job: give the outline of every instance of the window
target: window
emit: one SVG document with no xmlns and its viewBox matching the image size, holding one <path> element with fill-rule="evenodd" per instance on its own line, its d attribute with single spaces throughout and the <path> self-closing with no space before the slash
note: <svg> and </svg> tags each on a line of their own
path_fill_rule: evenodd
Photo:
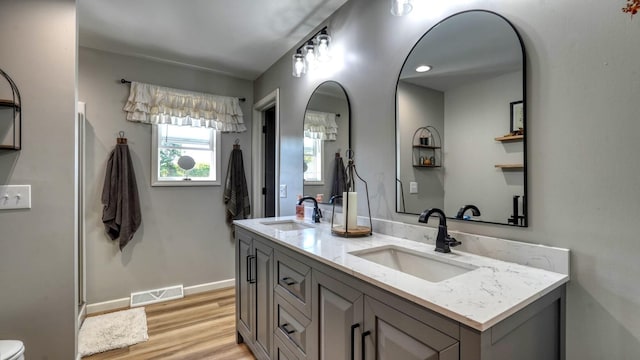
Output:
<svg viewBox="0 0 640 360">
<path fill-rule="evenodd" d="M 304 183 L 312 185 L 323 185 L 322 149 L 323 141 L 320 139 L 316 139 L 304 137 Z"/>
<path fill-rule="evenodd" d="M 210 128 L 181 126 L 164 124 L 162 125 L 153 125 L 152 138 L 152 186 L 197 186 L 220 185 L 220 132 Z"/>
</svg>

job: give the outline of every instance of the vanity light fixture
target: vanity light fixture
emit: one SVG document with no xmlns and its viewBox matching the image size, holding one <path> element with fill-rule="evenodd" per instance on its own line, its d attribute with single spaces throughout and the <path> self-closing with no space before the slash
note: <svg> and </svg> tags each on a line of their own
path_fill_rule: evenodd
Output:
<svg viewBox="0 0 640 360">
<path fill-rule="evenodd" d="M 402 16 L 406 15 L 411 12 L 413 8 L 411 2 L 411 0 L 391 0 L 391 14 L 395 16 Z"/>
<path fill-rule="evenodd" d="M 292 60 L 292 75 L 295 77 L 300 77 L 304 74 L 306 73 L 306 67 L 304 55 L 302 54 L 301 50 L 297 50 L 295 54 L 293 55 Z"/>
<path fill-rule="evenodd" d="M 433 68 L 429 65 L 420 65 L 414 70 L 417 72 L 421 73 L 430 71 Z"/>
<path fill-rule="evenodd" d="M 292 74 L 295 77 L 300 77 L 308 72 L 313 71 L 321 63 L 325 63 L 331 61 L 331 38 L 328 33 L 326 26 L 317 32 L 302 45 L 298 48 L 292 58 L 292 65 L 293 69 Z"/>
</svg>

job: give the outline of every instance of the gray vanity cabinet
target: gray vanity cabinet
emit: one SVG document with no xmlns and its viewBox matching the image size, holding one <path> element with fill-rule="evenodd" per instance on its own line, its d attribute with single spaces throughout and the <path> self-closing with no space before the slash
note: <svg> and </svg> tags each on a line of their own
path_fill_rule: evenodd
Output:
<svg viewBox="0 0 640 360">
<path fill-rule="evenodd" d="M 361 337 L 365 352 L 363 359 L 392 360 L 402 359 L 407 360 L 459 360 L 459 344 L 457 340 L 385 304 L 370 297 L 365 297 L 364 312 L 364 328 Z"/>
<path fill-rule="evenodd" d="M 565 286 L 560 286 L 488 329 L 478 331 L 351 275 L 236 226 L 237 341 L 246 343 L 258 359 L 307 360 L 349 360 L 353 359 L 382 360 L 541 360 L 565 360 Z"/>
<path fill-rule="evenodd" d="M 238 342 L 245 341 L 258 359 L 271 359 L 273 329 L 272 324 L 273 294 L 273 249 L 265 242 L 258 240 L 255 235 L 249 232 L 236 228 L 236 274 L 237 304 L 236 319 L 239 337 Z"/>
<path fill-rule="evenodd" d="M 360 359 L 360 336 L 363 323 L 363 293 L 314 269 L 312 275 L 313 292 L 312 317 L 313 325 L 310 330 L 311 346 L 310 353 L 313 359 L 324 360 L 341 360 Z"/>
</svg>

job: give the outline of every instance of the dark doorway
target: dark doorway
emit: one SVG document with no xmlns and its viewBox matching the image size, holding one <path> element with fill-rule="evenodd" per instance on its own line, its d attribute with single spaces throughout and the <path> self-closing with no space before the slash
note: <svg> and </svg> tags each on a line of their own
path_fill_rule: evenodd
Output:
<svg viewBox="0 0 640 360">
<path fill-rule="evenodd" d="M 264 212 L 264 217 L 276 217 L 275 205 L 276 199 L 276 184 L 275 180 L 276 176 L 275 172 L 276 162 L 276 111 L 275 106 L 269 108 L 264 111 L 264 122 L 263 126 L 264 146 L 263 152 L 264 156 L 264 171 L 265 177 L 264 182 L 265 186 L 262 192 L 265 197 L 264 200 L 265 207 Z"/>
</svg>

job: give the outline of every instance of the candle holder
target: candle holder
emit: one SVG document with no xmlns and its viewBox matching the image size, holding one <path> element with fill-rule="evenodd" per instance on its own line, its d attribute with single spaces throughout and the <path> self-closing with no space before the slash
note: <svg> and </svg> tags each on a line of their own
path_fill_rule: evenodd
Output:
<svg viewBox="0 0 640 360">
<path fill-rule="evenodd" d="M 359 237 L 372 235 L 372 224 L 367 181 L 361 178 L 357 171 L 354 161 L 354 151 L 350 149 L 346 151 L 347 162 L 346 171 L 347 182 L 346 187 L 347 191 L 340 195 L 336 195 L 331 198 L 331 203 L 333 204 L 331 220 L 331 230 L 333 235 L 344 237 Z M 356 179 L 358 179 L 364 184 L 368 210 L 369 226 L 358 225 L 357 220 L 357 204 Z M 337 199 L 342 199 L 343 211 L 343 224 L 338 225 L 334 225 L 335 213 L 335 205 Z"/>
</svg>

